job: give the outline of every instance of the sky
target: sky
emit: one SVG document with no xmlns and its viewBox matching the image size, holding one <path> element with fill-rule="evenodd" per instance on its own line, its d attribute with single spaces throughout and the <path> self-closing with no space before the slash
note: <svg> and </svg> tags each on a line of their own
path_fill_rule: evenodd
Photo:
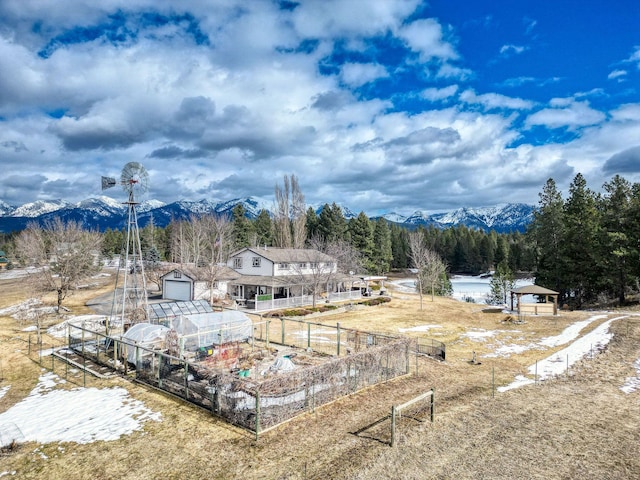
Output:
<svg viewBox="0 0 640 480">
<path fill-rule="evenodd" d="M 215 0 L 100 0 L 1 0 L 0 11 L 0 200 L 15 206 L 38 200 L 78 201 L 101 195 L 100 176 L 119 177 L 125 164 L 134 161 L 144 165 L 151 179 L 147 199 L 223 201 L 251 196 L 273 203 L 275 185 L 295 174 L 309 206 L 335 202 L 369 214 L 431 212 L 512 202 L 537 204 L 544 183 L 552 177 L 565 195 L 576 173 L 581 173 L 596 192 L 617 173 L 635 183 L 640 175 L 640 2 L 588 0 L 529 1 L 395 0 Z M 126 194 L 118 187 L 104 193 L 122 200 Z"/>
</svg>

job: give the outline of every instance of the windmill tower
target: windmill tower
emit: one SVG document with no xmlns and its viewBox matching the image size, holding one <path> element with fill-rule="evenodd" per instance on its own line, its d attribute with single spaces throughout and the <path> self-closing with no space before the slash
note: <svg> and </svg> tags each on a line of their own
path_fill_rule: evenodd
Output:
<svg viewBox="0 0 640 480">
<path fill-rule="evenodd" d="M 136 208 L 139 203 L 137 199 L 148 190 L 149 177 L 147 171 L 140 163 L 130 162 L 125 165 L 121 173 L 120 184 L 128 196 L 128 200 L 124 203 L 127 207 L 127 229 L 125 242 L 123 248 L 124 260 L 121 256 L 116 277 L 116 283 L 111 313 L 111 323 L 121 325 L 126 329 L 129 325 L 148 320 L 148 305 L 146 284 Z M 102 191 L 116 185 L 116 179 L 108 177 L 102 177 Z"/>
</svg>

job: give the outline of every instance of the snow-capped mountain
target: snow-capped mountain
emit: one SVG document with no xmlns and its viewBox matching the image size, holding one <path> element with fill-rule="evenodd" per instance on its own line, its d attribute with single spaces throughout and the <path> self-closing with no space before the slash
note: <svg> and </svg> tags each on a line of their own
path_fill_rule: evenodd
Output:
<svg viewBox="0 0 640 480">
<path fill-rule="evenodd" d="M 491 207 L 471 208 L 465 207 L 448 212 L 431 214 L 421 211 L 416 211 L 402 223 L 416 226 L 423 225 L 433 225 L 439 228 L 446 228 L 462 224 L 468 227 L 480 229 L 488 231 L 493 229 L 499 232 L 524 231 L 533 218 L 534 206 L 518 203 L 509 204 L 505 203 Z"/>
<path fill-rule="evenodd" d="M 70 205 L 69 203 L 62 200 L 54 200 L 52 201 L 38 201 L 27 203 L 15 209 L 10 215 L 14 217 L 19 217 L 36 218 L 42 215 L 62 209 Z"/>
<path fill-rule="evenodd" d="M 101 195 L 73 204 L 62 200 L 32 202 L 16 208 L 0 201 L 0 232 L 18 231 L 26 228 L 27 224 L 34 221 L 42 224 L 55 218 L 78 222 L 89 228 L 95 228 L 101 230 L 126 228 L 127 220 L 127 204 Z M 493 207 L 477 208 L 462 208 L 449 212 L 432 214 L 419 210 L 407 217 L 396 213 L 388 213 L 383 216 L 387 221 L 411 228 L 423 225 L 432 225 L 438 228 L 445 228 L 462 224 L 472 228 L 487 230 L 493 229 L 499 232 L 524 231 L 533 218 L 534 206 L 522 204 L 502 204 Z M 219 202 L 206 199 L 198 201 L 178 201 L 168 204 L 155 200 L 149 200 L 141 203 L 137 208 L 139 225 L 143 227 L 151 221 L 158 227 L 164 227 L 174 220 L 187 220 L 192 217 L 206 214 L 229 215 L 237 204 L 242 204 L 248 218 L 256 218 L 262 209 L 271 212 L 274 205 L 253 197 Z M 358 216 L 346 206 L 338 204 L 347 220 Z M 322 206 L 316 209 L 318 214 L 322 211 Z"/>
<path fill-rule="evenodd" d="M 1 200 L 0 201 L 0 216 L 10 215 L 16 208 L 15 206 L 7 204 L 7 203 Z"/>
</svg>

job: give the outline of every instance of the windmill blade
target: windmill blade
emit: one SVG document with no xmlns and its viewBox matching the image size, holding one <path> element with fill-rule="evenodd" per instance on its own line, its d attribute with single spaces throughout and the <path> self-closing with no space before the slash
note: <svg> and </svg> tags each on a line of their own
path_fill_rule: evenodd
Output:
<svg viewBox="0 0 640 480">
<path fill-rule="evenodd" d="M 116 180 L 115 178 L 102 176 L 101 179 L 102 190 L 106 190 L 107 189 L 115 186 L 116 184 Z"/>
</svg>

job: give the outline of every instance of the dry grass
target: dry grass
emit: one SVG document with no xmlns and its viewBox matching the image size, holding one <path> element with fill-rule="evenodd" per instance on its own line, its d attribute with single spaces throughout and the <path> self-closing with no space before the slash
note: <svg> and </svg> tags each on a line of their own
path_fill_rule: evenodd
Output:
<svg viewBox="0 0 640 480">
<path fill-rule="evenodd" d="M 421 312 L 416 295 L 396 293 L 391 303 L 313 319 L 346 327 L 392 332 L 421 325 L 440 325 L 426 334 L 410 333 L 447 342 L 447 360 L 444 364 L 421 358 L 416 373 L 366 390 L 299 417 L 263 435 L 257 443 L 252 436 L 211 417 L 208 413 L 145 387 L 119 378 L 111 381 L 89 379 L 90 386 L 104 388 L 119 385 L 164 417 L 162 422 L 147 422 L 143 431 L 112 442 L 39 446 L 47 461 L 35 452 L 36 444 L 25 445 L 0 458 L 0 472 L 16 470 L 20 478 L 84 479 L 149 478 L 178 479 L 202 478 L 225 479 L 430 478 L 437 479 L 460 478 L 638 478 L 640 474 L 640 393 L 625 395 L 619 388 L 628 376 L 636 375 L 631 363 L 640 356 L 640 326 L 622 321 L 613 324 L 615 335 L 606 352 L 572 370 L 573 375 L 492 396 L 492 372 L 498 385 L 507 383 L 536 360 L 550 355 L 552 351 L 531 350 L 506 358 L 483 358 L 498 342 L 524 344 L 561 332 L 566 326 L 588 316 L 584 313 L 564 314 L 557 318 L 529 318 L 525 324 L 503 323 L 505 315 L 481 312 L 481 306 L 442 299 L 426 299 Z M 0 317 L 0 349 L 4 378 L 0 385 L 12 385 L 0 402 L 0 411 L 6 410 L 33 389 L 41 367 L 25 357 L 25 334 L 12 318 Z M 402 402 L 432 387 L 436 387 L 436 424 L 419 423 L 406 418 L 400 422 L 398 448 L 389 448 L 389 421 L 362 430 L 388 415 L 391 404 Z M 471 329 L 499 330 L 498 334 L 480 343 L 462 335 Z M 86 313 L 83 301 L 104 291 L 100 289 L 73 297 L 72 313 Z M 20 300 L 20 291 L 6 287 L 0 295 L 0 307 Z M 468 363 L 474 350 L 482 364 Z"/>
</svg>

